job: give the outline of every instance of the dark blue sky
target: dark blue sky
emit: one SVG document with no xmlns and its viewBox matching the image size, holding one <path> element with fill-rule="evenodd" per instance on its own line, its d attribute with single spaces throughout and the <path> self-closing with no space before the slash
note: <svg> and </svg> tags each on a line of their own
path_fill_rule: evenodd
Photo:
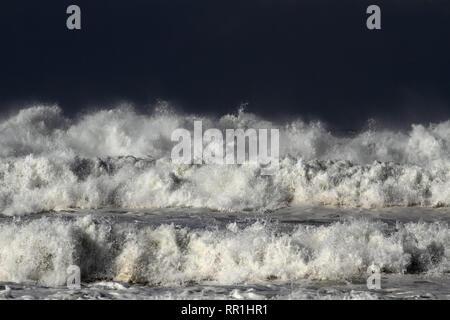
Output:
<svg viewBox="0 0 450 320">
<path fill-rule="evenodd" d="M 450 119 L 450 2 L 442 0 L 394 0 L 376 1 L 354 0 L 264 0 L 254 1 L 236 0 L 194 1 L 157 0 L 33 1 L 3 1 L 0 10 L 0 106 L 4 111 L 31 102 L 58 103 L 69 116 L 95 106 L 108 106 L 120 100 L 128 100 L 142 108 L 158 99 L 168 100 L 187 112 L 223 114 L 232 111 L 242 102 L 248 102 L 248 110 L 269 117 L 287 118 L 297 116 L 309 119 L 322 119 L 334 127 L 342 129 L 359 128 L 372 116 L 387 126 L 403 126 L 413 122 L 437 121 Z M 378 4 L 382 10 L 382 31 L 370 31 L 365 28 L 366 9 L 369 4 Z M 66 7 L 71 4 L 80 5 L 82 12 L 82 31 L 66 30 Z"/>
</svg>

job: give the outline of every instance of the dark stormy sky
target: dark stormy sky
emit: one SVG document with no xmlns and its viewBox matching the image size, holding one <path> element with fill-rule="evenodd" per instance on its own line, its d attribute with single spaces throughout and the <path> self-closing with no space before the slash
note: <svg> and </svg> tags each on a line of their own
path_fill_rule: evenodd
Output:
<svg viewBox="0 0 450 320">
<path fill-rule="evenodd" d="M 240 103 L 248 102 L 247 110 L 272 118 L 287 118 L 300 116 L 306 119 L 322 119 L 332 127 L 343 129 L 360 128 L 370 117 L 387 126 L 405 126 L 412 122 L 433 122 L 450 119 L 450 1 L 441 0 L 388 0 L 384 1 L 346 0 L 238 0 L 115 0 L 32 0 L 4 0 L 0 7 L 0 107 L 4 110 L 18 108 L 32 102 L 58 103 L 68 116 L 93 107 L 107 107 L 125 99 L 143 109 L 161 99 L 169 101 L 186 112 L 222 114 L 235 111 Z M 80 5 L 82 12 L 82 31 L 69 31 L 66 27 L 66 7 L 71 4 Z M 378 4 L 382 11 L 382 31 L 369 31 L 366 27 L 366 9 L 369 4 Z"/>
</svg>

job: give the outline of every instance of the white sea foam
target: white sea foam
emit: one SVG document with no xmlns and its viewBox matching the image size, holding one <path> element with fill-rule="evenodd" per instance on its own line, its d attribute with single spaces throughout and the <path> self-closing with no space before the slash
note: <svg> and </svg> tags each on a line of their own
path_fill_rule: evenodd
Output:
<svg viewBox="0 0 450 320">
<path fill-rule="evenodd" d="M 66 118 L 58 107 L 36 106 L 23 110 L 0 122 L 0 213 L 7 215 L 15 215 L 70 208 L 122 207 L 127 208 L 202 207 L 227 211 L 252 210 L 273 210 L 295 204 L 323 204 L 368 207 L 401 206 L 419 205 L 424 206 L 450 206 L 450 121 L 429 125 L 412 125 L 411 129 L 403 132 L 369 129 L 353 136 L 339 137 L 330 132 L 319 122 L 308 123 L 298 120 L 287 123 L 270 122 L 241 110 L 235 115 L 226 115 L 220 118 L 201 118 L 205 128 L 280 128 L 280 169 L 274 176 L 261 176 L 259 167 L 254 165 L 175 165 L 170 160 L 170 152 L 174 144 L 170 139 L 172 131 L 177 128 L 192 129 L 194 117 L 171 112 L 165 105 L 150 114 L 139 114 L 128 106 L 89 113 L 75 120 Z"/>
<path fill-rule="evenodd" d="M 272 224 L 257 222 L 244 227 L 231 222 L 226 228 L 214 230 L 181 228 L 165 224 L 157 226 L 139 226 L 129 223 L 112 223 L 89 215 L 68 220 L 60 218 L 43 218 L 24 221 L 9 221 L 0 225 L 0 281 L 19 282 L 23 283 L 32 282 L 45 285 L 65 285 L 67 267 L 72 264 L 80 265 L 82 281 L 110 280 L 163 286 L 214 283 L 222 285 L 254 283 L 264 283 L 275 280 L 285 282 L 305 279 L 320 280 L 346 280 L 358 277 L 367 278 L 367 268 L 373 265 L 379 266 L 383 272 L 392 274 L 413 273 L 443 274 L 450 271 L 450 230 L 446 223 L 415 223 L 399 224 L 394 228 L 380 222 L 354 220 L 321 226 L 300 225 L 291 231 L 280 233 Z"/>
</svg>

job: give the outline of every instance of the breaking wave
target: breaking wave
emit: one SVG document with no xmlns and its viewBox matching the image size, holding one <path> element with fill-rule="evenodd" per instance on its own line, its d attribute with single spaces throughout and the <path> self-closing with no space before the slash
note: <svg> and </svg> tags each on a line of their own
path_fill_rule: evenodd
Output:
<svg viewBox="0 0 450 320">
<path fill-rule="evenodd" d="M 80 265 L 83 281 L 109 280 L 154 285 L 178 285 L 210 283 L 226 284 L 263 283 L 270 280 L 291 281 L 303 279 L 342 281 L 367 277 L 367 273 L 373 265 L 380 267 L 383 273 L 413 273 L 442 274 L 450 271 L 450 230 L 445 223 L 416 223 L 398 224 L 390 227 L 384 223 L 361 220 L 350 220 L 323 226 L 298 225 L 293 231 L 280 233 L 271 225 L 262 221 L 246 226 L 231 223 L 224 229 L 215 230 L 180 228 L 165 224 L 154 227 L 96 221 L 89 215 L 70 220 L 43 218 L 24 221 L 11 221 L 0 225 L 0 281 L 29 282 L 52 286 L 65 284 L 67 266 L 74 264 Z"/>
<path fill-rule="evenodd" d="M 240 110 L 234 115 L 226 115 L 220 118 L 204 118 L 179 114 L 162 105 L 149 114 L 139 114 L 130 107 L 123 107 L 86 114 L 75 120 L 64 117 L 58 106 L 35 106 L 25 109 L 0 122 L 0 212 L 5 215 L 17 215 L 72 208 L 122 207 L 127 208 L 199 207 L 228 211 L 253 210 L 274 210 L 291 205 L 304 204 L 321 204 L 369 207 L 400 206 L 450 206 L 450 121 L 428 125 L 412 125 L 409 131 L 376 130 L 368 129 L 359 133 L 342 137 L 329 132 L 321 122 L 306 123 L 300 120 L 284 123 L 271 122 Z M 175 165 L 170 160 L 170 153 L 174 144 L 170 139 L 173 130 L 177 128 L 192 129 L 194 119 L 202 119 L 204 128 L 280 128 L 280 169 L 272 176 L 262 176 L 258 165 Z"/>
</svg>

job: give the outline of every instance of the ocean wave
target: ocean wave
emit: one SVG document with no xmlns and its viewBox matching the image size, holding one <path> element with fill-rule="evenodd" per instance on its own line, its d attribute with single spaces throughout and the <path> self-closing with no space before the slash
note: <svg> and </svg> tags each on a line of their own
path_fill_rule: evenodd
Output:
<svg viewBox="0 0 450 320">
<path fill-rule="evenodd" d="M 130 107 L 123 107 L 86 114 L 77 119 L 66 118 L 58 106 L 36 106 L 24 109 L 0 123 L 0 212 L 8 216 L 71 208 L 121 207 L 126 208 L 199 207 L 228 211 L 254 210 L 259 211 L 274 210 L 291 205 L 306 204 L 323 204 L 359 207 L 410 206 L 450 206 L 450 121 L 428 125 L 412 125 L 409 131 L 378 130 L 368 129 L 357 134 L 342 137 L 331 133 L 319 122 L 308 123 L 298 120 L 287 123 L 277 123 L 259 118 L 240 109 L 237 114 L 214 118 L 190 116 L 177 113 L 162 105 L 150 114 L 139 114 Z M 192 129 L 194 119 L 203 121 L 204 128 L 278 128 L 280 132 L 280 169 L 271 176 L 261 175 L 261 167 L 253 164 L 233 165 L 181 165 L 170 162 L 170 153 L 175 143 L 171 141 L 171 133 L 177 128 Z"/>
<path fill-rule="evenodd" d="M 377 265 L 383 273 L 422 273 L 440 275 L 450 271 L 449 249 L 450 237 L 449 226 L 444 223 L 398 223 L 394 228 L 383 223 L 360 220 L 350 220 L 322 226 L 312 226 L 300 225 L 288 232 L 279 232 L 272 224 L 262 221 L 243 227 L 231 222 L 225 229 L 214 230 L 181 228 L 165 224 L 156 227 L 127 224 L 110 223 L 104 219 L 100 221 L 89 215 L 71 220 L 43 218 L 24 221 L 9 221 L 0 225 L 0 281 L 21 282 L 33 282 L 45 285 L 64 285 L 67 277 L 66 271 L 68 266 L 74 264 L 80 266 L 82 281 L 109 280 L 162 286 L 210 283 L 221 284 L 264 283 L 275 280 L 287 282 L 304 279 L 321 280 L 338 280 L 365 279 L 371 267 Z"/>
</svg>

